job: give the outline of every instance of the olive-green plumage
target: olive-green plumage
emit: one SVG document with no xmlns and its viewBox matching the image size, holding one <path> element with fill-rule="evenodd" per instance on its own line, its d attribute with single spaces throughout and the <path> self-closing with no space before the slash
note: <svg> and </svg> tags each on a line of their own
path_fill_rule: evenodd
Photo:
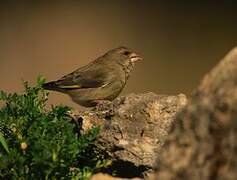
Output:
<svg viewBox="0 0 237 180">
<path fill-rule="evenodd" d="M 99 101 L 104 100 L 109 100 L 111 101 L 117 97 L 124 87 L 129 76 L 133 68 L 136 61 L 141 60 L 141 57 L 139 56 L 130 49 L 125 47 L 120 47 L 109 51 L 105 54 L 85 66 L 80 68 L 69 74 L 64 76 L 57 81 L 53 81 L 43 84 L 44 89 L 56 91 L 61 92 L 67 94 L 71 97 L 73 101 L 81 105 L 86 107 L 95 106 Z"/>
</svg>

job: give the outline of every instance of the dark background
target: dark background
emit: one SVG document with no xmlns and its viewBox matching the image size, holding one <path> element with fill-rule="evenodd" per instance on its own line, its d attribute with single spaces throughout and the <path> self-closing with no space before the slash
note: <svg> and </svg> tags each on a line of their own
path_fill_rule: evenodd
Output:
<svg viewBox="0 0 237 180">
<path fill-rule="evenodd" d="M 10 92 L 22 92 L 21 78 L 33 84 L 39 74 L 46 76 L 48 80 L 53 80 L 76 69 L 94 59 L 110 49 L 121 45 L 133 48 L 143 56 L 144 60 L 137 65 L 122 94 L 139 93 L 152 91 L 156 93 L 169 94 L 183 93 L 190 94 L 200 81 L 204 74 L 210 70 L 225 54 L 237 44 L 237 7 L 235 1 L 164 1 L 125 1 L 120 1 L 14 1 L 0 2 L 0 89 Z M 50 103 L 57 104 L 62 103 L 77 107 L 66 95 L 55 93 L 50 93 Z"/>
</svg>

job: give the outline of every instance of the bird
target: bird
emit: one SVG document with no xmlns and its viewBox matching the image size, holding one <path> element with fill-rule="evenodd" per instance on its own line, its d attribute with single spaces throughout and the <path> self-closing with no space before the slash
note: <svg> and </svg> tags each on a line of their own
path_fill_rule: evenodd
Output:
<svg viewBox="0 0 237 180">
<path fill-rule="evenodd" d="M 51 81 L 43 84 L 42 87 L 47 90 L 50 90 L 60 92 L 69 95 L 74 102 L 82 106 L 87 107 L 91 107 L 95 106 L 99 103 L 105 101 L 112 101 L 120 94 L 126 83 L 133 69 L 136 62 L 142 60 L 142 57 L 135 52 L 131 49 L 123 46 L 121 46 L 108 51 L 103 55 L 86 65 L 79 68 L 55 81 Z"/>
</svg>

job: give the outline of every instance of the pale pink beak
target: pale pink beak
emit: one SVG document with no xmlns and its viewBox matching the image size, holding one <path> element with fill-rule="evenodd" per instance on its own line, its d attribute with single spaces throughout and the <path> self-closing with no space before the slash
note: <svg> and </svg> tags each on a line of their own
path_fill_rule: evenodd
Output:
<svg viewBox="0 0 237 180">
<path fill-rule="evenodd" d="M 131 60 L 132 63 L 134 63 L 138 61 L 142 60 L 142 57 L 135 53 L 131 53 L 129 56 Z"/>
</svg>

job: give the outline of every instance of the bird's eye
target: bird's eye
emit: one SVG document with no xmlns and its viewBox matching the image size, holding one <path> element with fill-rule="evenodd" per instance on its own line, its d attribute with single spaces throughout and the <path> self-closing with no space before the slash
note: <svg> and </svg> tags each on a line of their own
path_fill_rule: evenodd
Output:
<svg viewBox="0 0 237 180">
<path fill-rule="evenodd" d="M 131 53 L 129 51 L 125 51 L 123 54 L 127 56 L 128 55 Z"/>
</svg>

